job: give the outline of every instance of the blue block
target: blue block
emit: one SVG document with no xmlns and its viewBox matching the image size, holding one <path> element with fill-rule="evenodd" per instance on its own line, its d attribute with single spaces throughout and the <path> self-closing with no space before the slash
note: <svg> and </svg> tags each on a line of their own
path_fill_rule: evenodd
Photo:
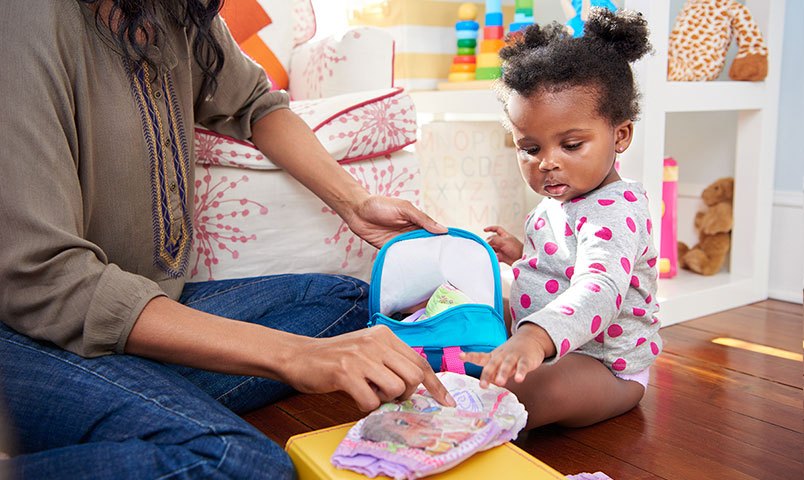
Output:
<svg viewBox="0 0 804 480">
<path fill-rule="evenodd" d="M 493 12 L 491 13 L 486 13 L 485 18 L 485 26 L 503 26 L 503 16 L 501 12 Z"/>
<path fill-rule="evenodd" d="M 456 37 L 458 40 L 465 39 L 477 39 L 479 33 L 475 30 L 456 30 Z"/>
<path fill-rule="evenodd" d="M 494 12 L 501 12 L 502 10 L 502 5 L 501 7 L 502 1 L 500 0 L 486 0 L 485 5 L 486 11 L 487 13 Z"/>
<path fill-rule="evenodd" d="M 474 21 L 458 21 L 455 25 L 456 30 L 471 30 L 476 31 L 480 28 L 478 22 Z"/>
</svg>

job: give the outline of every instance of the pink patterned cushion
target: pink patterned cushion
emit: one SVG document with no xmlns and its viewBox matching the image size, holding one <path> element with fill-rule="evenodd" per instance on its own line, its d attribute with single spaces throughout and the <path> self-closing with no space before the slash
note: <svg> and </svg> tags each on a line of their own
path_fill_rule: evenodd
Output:
<svg viewBox="0 0 804 480">
<path fill-rule="evenodd" d="M 341 95 L 320 99 L 291 102 L 290 107 L 310 126 L 329 153 L 341 164 L 385 155 L 400 150 L 416 141 L 416 114 L 412 99 L 400 87 Z M 250 143 L 236 140 L 198 127 L 195 133 L 195 146 L 198 164 L 229 166 L 251 169 L 279 169 Z"/>
<path fill-rule="evenodd" d="M 194 235 L 188 281 L 196 282 L 286 273 L 338 273 L 368 280 L 377 250 L 352 233 L 340 217 L 286 172 L 278 169 L 263 170 L 245 169 L 228 166 L 199 165 L 195 166 Z M 345 165 L 344 169 L 350 174 L 370 193 L 409 200 L 418 206 L 420 196 L 420 172 L 415 155 L 407 150 L 390 155 L 384 155 Z"/>
</svg>

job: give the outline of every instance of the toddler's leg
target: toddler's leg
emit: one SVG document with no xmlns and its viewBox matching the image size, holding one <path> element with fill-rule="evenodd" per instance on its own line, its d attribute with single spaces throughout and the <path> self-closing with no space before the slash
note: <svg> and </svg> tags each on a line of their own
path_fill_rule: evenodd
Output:
<svg viewBox="0 0 804 480">
<path fill-rule="evenodd" d="M 516 394 L 528 411 L 527 429 L 553 423 L 574 427 L 587 426 L 623 414 L 636 406 L 644 394 L 644 388 L 638 382 L 625 380 L 616 377 L 598 360 L 583 354 L 571 353 L 554 365 L 543 365 L 530 373 L 521 384 L 510 380 L 506 387 Z"/>
</svg>

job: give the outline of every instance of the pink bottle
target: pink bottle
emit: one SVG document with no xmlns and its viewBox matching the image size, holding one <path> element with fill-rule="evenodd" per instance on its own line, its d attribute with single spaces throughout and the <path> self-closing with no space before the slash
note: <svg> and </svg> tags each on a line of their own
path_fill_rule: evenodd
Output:
<svg viewBox="0 0 804 480">
<path fill-rule="evenodd" d="M 660 249 L 659 278 L 673 278 L 677 272 L 677 197 L 678 175 L 678 164 L 672 157 L 664 158 L 663 169 L 662 208 Z"/>
</svg>

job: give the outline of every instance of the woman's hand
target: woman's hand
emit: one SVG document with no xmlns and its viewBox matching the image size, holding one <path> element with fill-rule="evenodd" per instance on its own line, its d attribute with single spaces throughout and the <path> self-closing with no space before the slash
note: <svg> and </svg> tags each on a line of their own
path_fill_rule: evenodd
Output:
<svg viewBox="0 0 804 480">
<path fill-rule="evenodd" d="M 484 232 L 493 232 L 493 234 L 487 238 L 487 241 L 497 255 L 499 261 L 510 265 L 521 258 L 523 254 L 523 243 L 500 226 L 494 225 L 484 228 Z"/>
<path fill-rule="evenodd" d="M 384 325 L 323 339 L 300 337 L 297 356 L 287 362 L 282 380 L 301 392 L 310 393 L 326 393 L 341 390 L 350 395 L 362 411 L 370 411 L 385 402 L 409 398 L 420 383 L 424 385 L 437 402 L 447 406 L 456 406 L 455 402 L 433 371 L 428 362 L 400 340 Z"/>
<path fill-rule="evenodd" d="M 409 202 L 404 200 L 375 195 L 367 197 L 354 207 L 350 214 L 342 215 L 353 232 L 375 247 L 380 248 L 389 240 L 399 234 L 422 227 L 429 232 L 438 234 L 447 232 L 446 228 L 436 222 Z"/>
<path fill-rule="evenodd" d="M 547 333 L 543 328 L 532 323 L 523 323 L 514 335 L 490 353 L 474 352 L 467 352 L 461 353 L 460 358 L 464 361 L 476 364 L 483 367 L 480 379 L 480 386 L 485 389 L 491 383 L 504 387 L 512 375 L 515 382 L 521 383 L 529 372 L 534 370 L 540 366 L 545 358 L 555 355 L 555 348 L 552 341 Z"/>
</svg>

